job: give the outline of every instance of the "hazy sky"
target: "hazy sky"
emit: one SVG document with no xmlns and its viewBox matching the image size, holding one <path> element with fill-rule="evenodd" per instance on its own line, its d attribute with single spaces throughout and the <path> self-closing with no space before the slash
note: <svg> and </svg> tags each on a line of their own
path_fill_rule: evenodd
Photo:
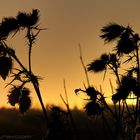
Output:
<svg viewBox="0 0 140 140">
<path fill-rule="evenodd" d="M 43 99 L 45 104 L 48 103 L 63 104 L 61 100 L 59 95 L 63 94 L 64 96 L 63 79 L 65 79 L 70 103 L 72 106 L 77 105 L 82 105 L 84 102 L 81 96 L 77 97 L 74 93 L 74 89 L 79 88 L 83 88 L 83 82 L 87 83 L 85 77 L 80 61 L 79 56 L 78 44 L 81 43 L 83 55 L 84 60 L 86 65 L 94 59 L 100 56 L 101 53 L 108 52 L 112 45 L 104 45 L 104 41 L 99 38 L 100 33 L 100 29 L 106 24 L 110 22 L 114 22 L 125 25 L 131 24 L 136 32 L 140 33 L 140 0 L 27 0 L 0 0 L 0 18 L 8 16 L 16 16 L 18 11 L 25 11 L 30 12 L 34 8 L 40 9 L 40 26 L 43 28 L 49 28 L 46 30 L 41 32 L 35 45 L 33 49 L 33 62 L 32 64 L 34 73 L 43 77 L 44 79 L 40 82 L 40 86 L 42 93 Z M 25 65 L 27 65 L 25 56 L 23 50 L 26 54 L 27 49 L 26 42 L 22 40 L 24 37 L 21 33 L 20 37 L 16 36 L 14 39 L 9 42 L 12 47 L 16 49 L 19 57 L 23 61 Z M 110 90 L 109 83 L 107 79 L 103 82 L 102 78 L 102 74 L 95 75 L 89 74 L 91 83 L 98 88 L 101 83 L 104 92 L 109 96 Z M 2 79 L 0 89 L 2 93 L 0 95 L 0 106 L 6 105 L 7 99 L 6 89 L 3 90 L 4 86 Z M 39 106 L 38 101 L 33 90 L 31 96 L 33 100 L 33 106 Z"/>
</svg>

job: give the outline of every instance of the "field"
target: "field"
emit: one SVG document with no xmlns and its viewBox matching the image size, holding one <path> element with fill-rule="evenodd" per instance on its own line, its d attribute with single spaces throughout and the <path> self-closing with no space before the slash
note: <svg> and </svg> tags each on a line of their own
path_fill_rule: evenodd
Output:
<svg viewBox="0 0 140 140">
<path fill-rule="evenodd" d="M 25 115 L 21 115 L 16 109 L 7 109 L 4 108 L 0 109 L 0 140 L 16 139 L 21 140 L 19 139 L 24 139 L 28 140 L 29 139 L 38 140 L 42 140 L 42 137 L 45 136 L 46 132 L 45 124 L 44 122 L 44 118 L 41 111 L 39 110 L 29 110 Z M 91 140 L 89 139 L 100 140 L 105 139 L 109 140 L 109 137 L 105 133 L 101 123 L 103 122 L 99 119 L 95 118 L 88 118 L 85 112 L 79 111 L 81 110 L 74 109 L 73 111 L 72 109 L 72 114 L 77 131 L 77 135 L 78 139 L 83 140 Z"/>
</svg>

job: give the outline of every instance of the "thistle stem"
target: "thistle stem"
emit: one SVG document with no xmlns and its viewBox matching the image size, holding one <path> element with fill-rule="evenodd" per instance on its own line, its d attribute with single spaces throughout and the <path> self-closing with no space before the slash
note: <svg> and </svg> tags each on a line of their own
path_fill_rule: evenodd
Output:
<svg viewBox="0 0 140 140">
<path fill-rule="evenodd" d="M 29 57 L 28 55 L 29 59 L 29 72 L 31 72 L 31 54 L 33 41 L 32 39 L 31 30 L 32 29 L 28 28 L 27 35 L 27 37 L 29 42 L 28 46 L 29 44 Z"/>
<path fill-rule="evenodd" d="M 44 117 L 45 117 L 47 126 L 48 126 L 49 118 L 48 120 L 48 115 L 43 103 L 40 91 L 38 82 L 36 78 L 32 73 L 28 71 L 20 61 L 15 54 L 16 53 L 13 53 L 9 51 L 8 52 L 10 56 L 12 56 L 19 65 L 25 72 L 27 77 L 30 79 L 31 79 L 31 81 L 33 85 L 39 100 L 43 111 Z M 4 45 L 7 46 L 5 42 L 4 41 Z"/>
<path fill-rule="evenodd" d="M 32 82 L 32 83 L 36 92 L 41 105 L 45 119 L 46 119 L 46 125 L 48 126 L 49 121 L 47 112 L 43 103 L 40 91 L 39 87 L 33 79 Z"/>
</svg>

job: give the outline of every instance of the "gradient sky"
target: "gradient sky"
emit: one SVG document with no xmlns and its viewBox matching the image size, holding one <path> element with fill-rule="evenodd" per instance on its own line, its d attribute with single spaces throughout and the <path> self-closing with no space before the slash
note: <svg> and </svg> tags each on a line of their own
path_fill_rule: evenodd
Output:
<svg viewBox="0 0 140 140">
<path fill-rule="evenodd" d="M 69 99 L 71 107 L 76 105 L 80 107 L 84 104 L 83 97 L 81 96 L 77 97 L 74 93 L 74 89 L 79 88 L 83 88 L 83 82 L 87 83 L 86 82 L 84 72 L 80 62 L 79 55 L 78 44 L 80 43 L 82 47 L 82 51 L 85 64 L 89 63 L 94 59 L 100 56 L 101 53 L 107 52 L 112 49 L 112 44 L 104 45 L 104 41 L 99 38 L 100 33 L 100 29 L 106 24 L 110 22 L 114 22 L 125 25 L 132 25 L 136 31 L 136 32 L 140 33 L 140 0 L 27 0 L 0 0 L 0 20 L 4 17 L 11 16 L 16 16 L 18 11 L 23 11 L 30 12 L 34 8 L 40 9 L 40 27 L 49 29 L 41 32 L 35 45 L 33 49 L 32 56 L 32 64 L 34 73 L 43 77 L 43 81 L 40 81 L 40 86 L 44 103 L 53 103 L 57 105 L 63 105 L 63 102 L 61 101 L 60 94 L 64 95 L 63 80 L 64 78 L 66 81 L 66 85 Z M 20 34 L 20 36 L 16 35 L 15 39 L 9 40 L 9 44 L 16 49 L 18 56 L 25 65 L 27 65 L 26 60 L 26 54 L 27 48 L 25 39 L 23 41 L 24 35 Z M 89 74 L 91 84 L 92 84 L 98 88 L 102 85 L 103 92 L 108 96 L 110 96 L 110 89 L 109 82 L 107 78 L 104 82 L 101 74 Z M 4 82 L 0 79 L 1 84 L 0 89 L 0 106 L 4 106 L 11 107 L 7 102 L 7 93 L 6 93 L 8 89 L 4 89 Z M 33 90 L 31 96 L 33 100 L 33 106 L 38 107 L 40 106 Z"/>
</svg>

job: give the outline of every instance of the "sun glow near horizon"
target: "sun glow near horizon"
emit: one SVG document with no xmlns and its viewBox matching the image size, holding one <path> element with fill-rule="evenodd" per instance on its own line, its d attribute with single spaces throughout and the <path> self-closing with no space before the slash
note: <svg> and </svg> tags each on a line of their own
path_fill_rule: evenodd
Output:
<svg viewBox="0 0 140 140">
<path fill-rule="evenodd" d="M 102 53 L 111 51 L 113 44 L 106 45 L 99 37 L 101 28 L 108 23 L 113 21 L 123 25 L 131 24 L 138 33 L 140 33 L 140 23 L 137 17 L 139 17 L 140 9 L 139 10 L 140 1 L 136 1 L 132 3 L 130 0 L 125 0 L 122 2 L 121 0 L 115 1 L 110 0 L 106 1 L 102 0 L 98 1 L 84 0 L 70 0 L 72 1 L 62 0 L 57 1 L 51 0 L 44 0 L 40 1 L 36 0 L 31 0 L 27 2 L 24 0 L 16 0 L 10 1 L 6 0 L 1 2 L 0 9 L 0 13 L 1 21 L 3 17 L 16 16 L 17 12 L 20 11 L 31 12 L 32 9 L 36 8 L 40 10 L 40 21 L 39 25 L 43 28 L 47 28 L 47 30 L 40 32 L 39 36 L 34 45 L 32 55 L 32 63 L 33 71 L 35 75 L 43 77 L 43 79 L 40 83 L 40 87 L 44 104 L 47 106 L 47 104 L 54 104 L 66 107 L 60 97 L 60 93 L 65 97 L 63 85 L 63 79 L 66 79 L 67 89 L 69 101 L 70 105 L 72 108 L 76 106 L 80 108 L 83 108 L 86 102 L 84 96 L 79 93 L 78 98 L 73 91 L 77 88 L 84 88 L 83 83 L 86 83 L 86 79 L 79 57 L 78 43 L 80 42 L 82 46 L 83 58 L 86 65 L 94 59 L 98 58 Z M 26 57 L 27 47 L 27 43 L 24 39 L 25 34 L 23 34 L 20 32 L 13 38 L 9 38 L 8 44 L 17 51 L 17 55 L 25 65 L 27 68 L 28 65 Z M 103 93 L 107 98 L 111 99 L 112 91 L 109 82 L 108 77 L 113 79 L 113 85 L 115 90 L 116 86 L 116 83 L 113 78 L 113 76 L 107 76 L 107 80 L 103 81 L 103 74 L 89 74 L 90 84 L 94 86 L 99 90 L 101 84 Z M 7 104 L 8 86 L 5 90 L 5 85 L 9 81 L 3 82 L 5 81 L 0 80 L 1 85 L 0 88 L 0 106 L 10 107 L 10 104 Z M 36 95 L 31 85 L 32 108 L 40 108 L 40 104 Z M 109 104 L 113 101 L 109 100 Z"/>
</svg>

